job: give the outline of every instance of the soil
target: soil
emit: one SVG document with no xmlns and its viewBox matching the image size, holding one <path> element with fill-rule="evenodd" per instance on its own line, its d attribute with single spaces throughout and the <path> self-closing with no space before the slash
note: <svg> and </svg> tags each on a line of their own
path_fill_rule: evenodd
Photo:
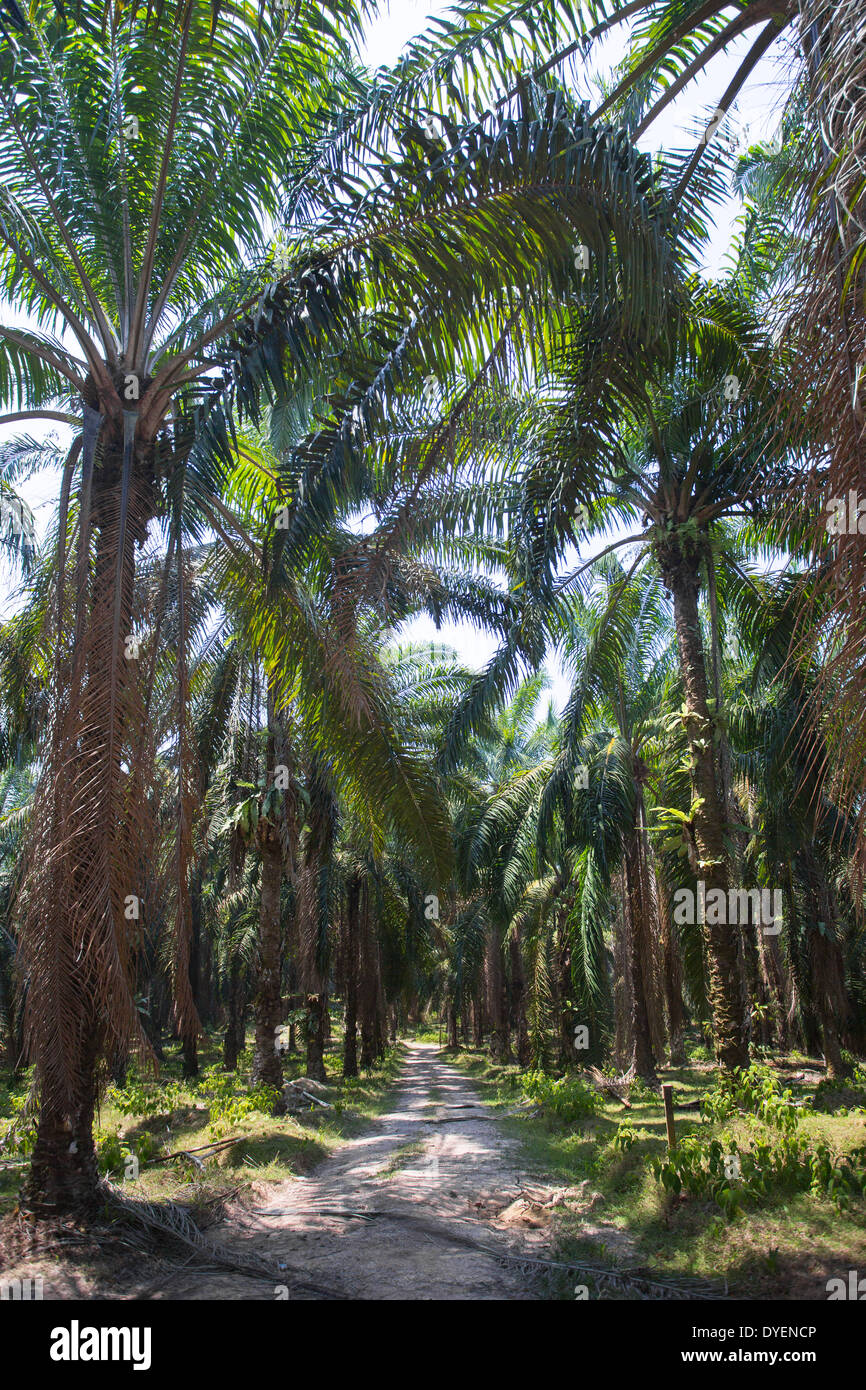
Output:
<svg viewBox="0 0 866 1390">
<path fill-rule="evenodd" d="M 4 1278 L 43 1275 L 44 1298 L 134 1300 L 537 1300 L 551 1297 L 550 1279 L 562 1281 L 562 1272 L 543 1263 L 550 1258 L 555 1206 L 561 1204 L 588 1215 L 602 1199 L 586 1182 L 575 1188 L 556 1188 L 533 1182 L 520 1168 L 518 1141 L 506 1136 L 469 1081 L 444 1059 L 436 1044 L 405 1043 L 404 1061 L 389 1110 L 306 1175 L 249 1190 L 226 1207 L 222 1218 L 204 1231 L 205 1240 L 246 1267 L 247 1273 L 208 1259 L 207 1251 L 188 1253 L 167 1247 L 166 1258 L 121 1248 L 66 1227 L 62 1232 L 65 1259 L 53 1258 L 36 1235 L 29 1251 L 27 1230 L 9 1220 Z M 589 1224 L 590 1233 L 607 1233 Z"/>
<path fill-rule="evenodd" d="M 390 1111 L 372 1124 L 369 1132 L 347 1143 L 309 1175 L 270 1187 L 262 1205 L 230 1208 L 224 1221 L 208 1230 L 208 1237 L 244 1257 L 251 1255 L 288 1268 L 285 1288 L 234 1274 L 180 1276 L 149 1296 L 176 1299 L 251 1299 L 316 1296 L 292 1287 L 293 1274 L 329 1290 L 338 1298 L 360 1299 L 463 1300 L 532 1299 L 540 1297 L 531 1268 L 517 1263 L 521 1255 L 543 1259 L 545 1246 L 531 1225 L 515 1234 L 514 1225 L 496 1219 L 520 1197 L 521 1181 L 514 1141 L 505 1137 L 466 1079 L 442 1059 L 435 1044 L 407 1043 L 405 1061 Z"/>
</svg>

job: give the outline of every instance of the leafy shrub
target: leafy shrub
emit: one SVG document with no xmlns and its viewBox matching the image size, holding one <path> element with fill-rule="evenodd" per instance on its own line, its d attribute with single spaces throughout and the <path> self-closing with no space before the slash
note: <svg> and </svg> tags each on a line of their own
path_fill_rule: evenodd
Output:
<svg viewBox="0 0 866 1390">
<path fill-rule="evenodd" d="M 111 1086 L 108 1091 L 105 1098 L 125 1116 L 138 1116 L 146 1118 L 172 1113 L 183 1101 L 183 1087 L 177 1082 L 168 1083 L 146 1082 L 140 1079 L 132 1079 L 123 1087 Z"/>
<path fill-rule="evenodd" d="M 160 1145 L 154 1136 L 145 1131 L 133 1141 L 122 1139 L 117 1129 L 110 1131 L 98 1131 L 96 1137 L 96 1154 L 99 1171 L 105 1175 L 118 1175 L 125 1172 L 128 1160 L 132 1157 L 136 1158 L 140 1166 L 153 1157 Z"/>
<path fill-rule="evenodd" d="M 820 1112 L 835 1113 L 842 1116 L 864 1113 L 866 1105 L 866 1079 L 861 1068 L 857 1068 L 852 1077 L 843 1079 L 835 1078 L 823 1078 L 816 1087 L 812 1102 L 813 1109 Z"/>
<path fill-rule="evenodd" d="M 274 1087 L 260 1085 L 249 1091 L 238 1092 L 238 1081 L 235 1075 L 215 1072 L 203 1080 L 197 1088 L 197 1093 L 208 1102 L 209 1114 L 209 1133 L 214 1139 L 228 1135 L 236 1124 L 254 1112 L 267 1114 L 272 1113 L 278 1094 Z"/>
<path fill-rule="evenodd" d="M 611 1141 L 612 1147 L 619 1152 L 628 1152 L 640 1138 L 638 1131 L 627 1125 L 620 1124 Z"/>
<path fill-rule="evenodd" d="M 546 1113 L 553 1115 L 564 1122 L 569 1123 L 598 1114 L 601 1109 L 601 1098 L 595 1089 L 579 1078 L 565 1076 L 556 1080 L 540 1070 L 522 1073 L 519 1084 L 525 1096 L 542 1106 Z"/>
<path fill-rule="evenodd" d="M 730 1074 L 722 1074 L 712 1091 L 708 1092 L 701 1102 L 702 1119 L 709 1121 L 723 1121 L 739 1110 L 754 1115 L 768 1126 L 781 1132 L 790 1133 L 797 1128 L 800 1118 L 798 1109 L 792 1102 L 792 1091 L 782 1089 L 778 1079 L 768 1067 L 753 1063 L 748 1069 L 740 1068 Z"/>
<path fill-rule="evenodd" d="M 226 1136 L 238 1122 L 254 1112 L 271 1113 L 278 1094 L 272 1087 L 260 1086 L 248 1091 L 244 1088 L 238 1074 L 226 1074 L 220 1070 L 204 1074 L 194 1088 L 194 1095 L 207 1103 L 210 1136 L 216 1138 Z M 189 1101 L 189 1091 L 179 1082 L 163 1084 L 132 1079 L 125 1087 L 110 1087 L 107 1098 L 123 1115 L 149 1118 L 170 1114 Z"/>
<path fill-rule="evenodd" d="M 36 1137 L 36 1115 L 27 1113 L 28 1094 L 17 1096 L 10 1093 L 8 1097 L 8 1104 L 13 1120 L 0 1140 L 0 1152 L 6 1155 L 14 1154 L 21 1157 L 29 1157 L 35 1147 Z"/>
<path fill-rule="evenodd" d="M 96 1134 L 96 1150 L 97 1162 L 100 1172 L 106 1175 L 118 1172 L 123 1169 L 126 1159 L 126 1155 L 122 1141 L 117 1130 Z"/>
<path fill-rule="evenodd" d="M 866 1146 L 859 1146 L 843 1155 L 833 1155 L 826 1143 L 819 1143 L 811 1155 L 811 1176 L 810 1191 L 827 1195 L 833 1199 L 840 1208 L 845 1204 L 845 1200 L 850 1194 L 866 1195 Z"/>
<path fill-rule="evenodd" d="M 823 1141 L 813 1147 L 800 1135 L 785 1133 L 769 1141 L 756 1141 L 744 1150 L 730 1133 L 708 1140 L 698 1135 L 687 1135 L 673 1151 L 651 1163 L 653 1173 L 666 1189 L 676 1194 L 684 1193 L 712 1200 L 731 1218 L 737 1213 L 745 1200 L 765 1198 L 781 1191 L 810 1191 L 815 1195 L 828 1195 L 841 1207 L 849 1196 L 866 1194 L 866 1146 L 845 1155 L 834 1155 Z"/>
</svg>

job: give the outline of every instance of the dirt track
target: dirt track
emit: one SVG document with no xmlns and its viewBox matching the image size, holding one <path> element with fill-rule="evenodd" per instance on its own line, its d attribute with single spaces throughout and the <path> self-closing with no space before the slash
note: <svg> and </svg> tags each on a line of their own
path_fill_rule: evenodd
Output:
<svg viewBox="0 0 866 1390">
<path fill-rule="evenodd" d="M 391 1111 L 373 1124 L 369 1133 L 348 1142 L 310 1175 L 272 1187 L 266 1205 L 232 1212 L 226 1221 L 208 1231 L 208 1236 L 235 1251 L 287 1265 L 286 1286 L 290 1300 L 317 1296 L 292 1287 L 292 1278 L 302 1276 L 339 1298 L 488 1300 L 536 1298 L 531 1272 L 472 1247 L 475 1242 L 505 1253 L 543 1255 L 540 1232 L 503 1233 L 490 1221 L 518 1195 L 519 1179 L 512 1142 L 505 1138 L 465 1078 L 441 1059 L 435 1044 L 410 1043 Z M 163 1290 L 152 1290 L 150 1297 L 174 1299 L 261 1299 L 281 1296 L 265 1283 L 230 1273 L 176 1278 Z"/>
</svg>

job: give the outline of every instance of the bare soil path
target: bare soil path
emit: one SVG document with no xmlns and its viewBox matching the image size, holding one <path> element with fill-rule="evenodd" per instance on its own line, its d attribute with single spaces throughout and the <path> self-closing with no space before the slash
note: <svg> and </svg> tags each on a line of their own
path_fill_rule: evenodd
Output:
<svg viewBox="0 0 866 1390">
<path fill-rule="evenodd" d="M 542 1232 L 496 1229 L 495 1217 L 517 1197 L 521 1182 L 513 1141 L 505 1137 L 466 1079 L 442 1059 L 435 1044 L 410 1042 L 391 1111 L 373 1124 L 369 1133 L 348 1142 L 309 1175 L 272 1187 L 264 1205 L 232 1210 L 225 1222 L 207 1231 L 210 1238 L 244 1256 L 251 1254 L 303 1276 L 339 1297 L 366 1300 L 412 1299 L 483 1300 L 539 1298 L 530 1267 L 513 1263 L 521 1254 L 543 1258 Z M 261 1282 L 228 1272 L 178 1278 L 150 1297 L 174 1299 L 261 1299 L 281 1296 Z M 292 1290 L 291 1273 L 286 1274 L 289 1298 L 316 1296 Z M 512 1257 L 507 1263 L 496 1257 L 499 1251 Z"/>
</svg>

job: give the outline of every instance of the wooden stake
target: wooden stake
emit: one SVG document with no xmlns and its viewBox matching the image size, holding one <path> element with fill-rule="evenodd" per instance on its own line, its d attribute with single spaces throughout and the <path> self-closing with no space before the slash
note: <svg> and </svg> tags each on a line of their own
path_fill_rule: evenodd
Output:
<svg viewBox="0 0 866 1390">
<path fill-rule="evenodd" d="M 673 1086 L 670 1082 L 662 1085 L 669 1152 L 676 1147 L 676 1139 L 673 1098 Z"/>
</svg>

